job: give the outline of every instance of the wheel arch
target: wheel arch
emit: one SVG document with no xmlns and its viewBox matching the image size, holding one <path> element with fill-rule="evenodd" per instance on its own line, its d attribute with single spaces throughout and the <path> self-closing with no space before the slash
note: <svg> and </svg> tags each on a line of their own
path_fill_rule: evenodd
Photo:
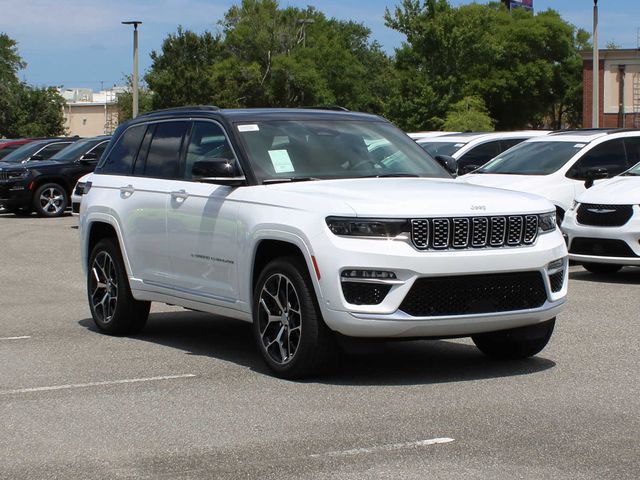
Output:
<svg viewBox="0 0 640 480">
<path fill-rule="evenodd" d="M 115 240 L 120 250 L 128 276 L 131 276 L 131 270 L 128 256 L 124 245 L 122 241 L 122 234 L 118 225 L 114 218 L 109 215 L 103 214 L 94 214 L 91 218 L 87 219 L 85 226 L 81 226 L 83 231 L 82 238 L 82 265 L 86 272 L 88 268 L 89 257 L 94 246 L 103 238 L 111 238 Z"/>
<path fill-rule="evenodd" d="M 61 185 L 65 189 L 70 201 L 70 196 L 72 192 L 72 187 L 68 181 L 64 176 L 50 175 L 52 176 L 46 175 L 48 176 L 41 176 L 32 181 L 32 186 L 31 190 L 33 195 L 38 188 L 43 185 L 49 183 L 55 183 Z"/>
</svg>

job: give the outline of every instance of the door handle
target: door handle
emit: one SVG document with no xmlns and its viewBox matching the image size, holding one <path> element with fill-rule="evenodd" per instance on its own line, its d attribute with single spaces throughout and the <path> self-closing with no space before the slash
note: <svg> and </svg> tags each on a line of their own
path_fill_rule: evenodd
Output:
<svg viewBox="0 0 640 480">
<path fill-rule="evenodd" d="M 135 188 L 131 185 L 130 184 L 128 185 L 120 188 L 121 197 L 124 198 L 128 198 L 135 192 Z"/>
<path fill-rule="evenodd" d="M 174 200 L 180 203 L 184 202 L 189 196 L 189 195 L 183 188 L 182 190 L 176 191 L 171 192 L 171 196 L 172 200 Z"/>
</svg>

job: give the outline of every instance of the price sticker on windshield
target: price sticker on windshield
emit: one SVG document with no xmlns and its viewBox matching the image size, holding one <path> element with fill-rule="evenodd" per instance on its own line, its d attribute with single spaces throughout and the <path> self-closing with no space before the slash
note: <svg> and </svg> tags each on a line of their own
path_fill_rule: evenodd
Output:
<svg viewBox="0 0 640 480">
<path fill-rule="evenodd" d="M 239 132 L 246 132 L 259 131 L 259 126 L 256 124 L 247 124 L 243 125 L 238 125 L 237 128 Z"/>
<path fill-rule="evenodd" d="M 295 171 L 287 150 L 282 149 L 278 150 L 269 150 L 269 154 L 275 173 L 289 173 Z"/>
</svg>

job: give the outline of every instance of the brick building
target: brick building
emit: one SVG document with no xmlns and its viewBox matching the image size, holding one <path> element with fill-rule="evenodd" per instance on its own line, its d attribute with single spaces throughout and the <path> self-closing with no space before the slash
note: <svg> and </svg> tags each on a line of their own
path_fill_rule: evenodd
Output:
<svg viewBox="0 0 640 480">
<path fill-rule="evenodd" d="M 640 128 L 640 49 L 606 49 L 599 52 L 599 125 L 601 127 Z M 583 125 L 586 129 L 592 126 L 592 113 L 593 63 L 591 51 L 585 51 L 581 53 L 583 60 Z"/>
</svg>

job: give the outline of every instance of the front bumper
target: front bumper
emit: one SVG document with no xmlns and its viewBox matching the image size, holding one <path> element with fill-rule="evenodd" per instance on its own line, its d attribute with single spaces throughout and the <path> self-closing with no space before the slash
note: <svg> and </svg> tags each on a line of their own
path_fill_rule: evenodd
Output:
<svg viewBox="0 0 640 480">
<path fill-rule="evenodd" d="M 561 232 L 557 231 L 540 235 L 534 245 L 522 247 L 435 251 L 417 251 L 409 242 L 398 240 L 378 240 L 338 237 L 330 234 L 314 252 L 322 276 L 320 282 L 321 299 L 320 306 L 326 323 L 333 330 L 345 335 L 361 337 L 432 337 L 467 336 L 478 333 L 519 327 L 546 321 L 554 317 L 562 310 L 567 292 L 568 279 L 567 271 L 568 263 L 566 247 Z M 408 315 L 400 307 L 417 280 L 423 278 L 480 276 L 511 272 L 539 272 L 542 276 L 547 299 L 535 308 L 467 314 L 427 316 Z M 384 298 L 378 304 L 358 305 L 348 303 L 342 290 L 341 273 L 350 269 L 375 270 L 393 272 L 396 276 Z M 560 271 L 564 272 L 560 286 L 553 287 L 549 275 Z M 549 263 L 562 259 L 561 269 L 548 270 Z"/>
<path fill-rule="evenodd" d="M 636 266 L 640 266 L 640 207 L 636 205 L 633 209 L 633 215 L 623 226 L 603 227 L 578 224 L 576 217 L 576 210 L 567 211 L 562 225 L 562 229 L 567 238 L 570 260 L 580 263 L 599 263 Z M 606 242 L 622 242 L 626 247 L 618 250 L 627 250 L 617 254 L 608 251 Z M 584 244 L 592 244 L 591 252 L 577 251 L 573 241 L 577 239 Z"/>
<path fill-rule="evenodd" d="M 17 208 L 28 207 L 31 203 L 31 192 L 25 184 L 21 182 L 6 182 L 1 184 L 0 185 L 0 205 L 4 207 Z"/>
</svg>

